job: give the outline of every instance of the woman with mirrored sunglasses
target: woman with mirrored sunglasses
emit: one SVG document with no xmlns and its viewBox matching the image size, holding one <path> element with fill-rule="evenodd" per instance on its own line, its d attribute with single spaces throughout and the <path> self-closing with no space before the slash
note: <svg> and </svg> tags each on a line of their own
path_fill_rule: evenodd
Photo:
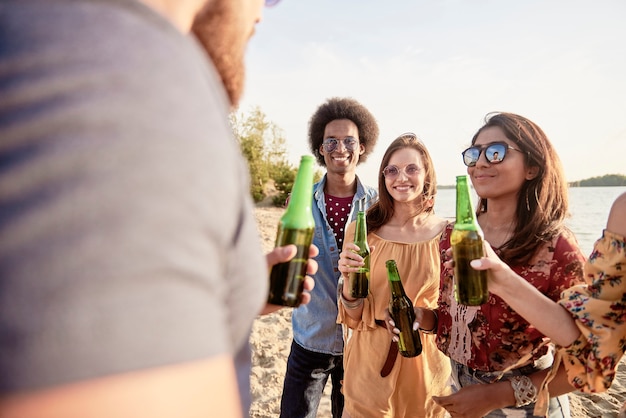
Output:
<svg viewBox="0 0 626 418">
<path fill-rule="evenodd" d="M 422 334 L 422 352 L 418 357 L 406 358 L 398 354 L 397 345 L 387 328 L 390 293 L 385 262 L 390 259 L 395 259 L 405 291 L 415 306 L 434 308 L 438 297 L 439 277 L 439 240 L 447 224 L 446 220 L 433 214 L 436 191 L 436 178 L 432 160 L 424 144 L 412 134 L 404 134 L 393 141 L 384 153 L 379 172 L 379 200 L 367 212 L 367 239 L 371 249 L 370 268 L 370 294 L 364 299 L 351 299 L 349 289 L 349 273 L 362 264 L 362 258 L 356 254 L 353 242 L 355 223 L 349 224 L 339 262 L 339 269 L 342 274 L 342 285 L 338 288 L 340 302 L 338 321 L 352 331 L 346 346 L 344 357 L 345 372 L 344 376 L 345 416 L 360 417 L 443 417 L 446 411 L 432 400 L 432 396 L 450 393 L 447 383 L 450 373 L 449 360 L 435 347 L 433 334 Z M 432 324 L 426 331 L 432 331 Z"/>
<path fill-rule="evenodd" d="M 470 147 L 461 154 L 478 197 L 477 218 L 486 240 L 511 269 L 552 300 L 558 300 L 562 291 L 581 282 L 584 258 L 573 235 L 564 224 L 568 209 L 568 189 L 558 156 L 546 135 L 538 125 L 524 117 L 509 113 L 488 114 L 485 124 L 474 135 Z M 440 297 L 436 313 L 423 313 L 425 318 L 438 322 L 436 342 L 440 350 L 450 357 L 455 394 L 434 399 L 453 415 L 498 417 L 503 416 L 533 416 L 538 391 L 553 362 L 551 345 L 544 342 L 545 336 L 498 296 L 490 294 L 488 302 L 480 306 L 460 306 L 454 298 L 453 267 L 450 246 L 451 224 L 444 233 L 440 244 L 442 257 Z M 550 389 L 552 395 L 563 395 L 550 398 L 547 411 L 549 417 L 569 417 L 569 405 L 566 393 L 574 390 L 565 379 L 557 378 Z"/>
</svg>

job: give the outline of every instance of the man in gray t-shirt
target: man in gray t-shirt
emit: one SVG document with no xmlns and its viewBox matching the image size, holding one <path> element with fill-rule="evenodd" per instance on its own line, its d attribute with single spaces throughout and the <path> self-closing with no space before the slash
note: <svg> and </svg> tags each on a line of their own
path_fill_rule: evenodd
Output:
<svg viewBox="0 0 626 418">
<path fill-rule="evenodd" d="M 228 125 L 227 114 L 237 91 L 225 92 L 223 79 L 191 35 L 185 34 L 195 13 L 194 0 L 3 0 L 0 9 L 0 308 L 0 415 L 5 416 L 130 416 L 137 417 L 236 416 L 240 414 L 235 369 L 245 372 L 249 357 L 246 347 L 251 323 L 266 302 L 267 262 L 285 261 L 291 253 L 276 251 L 267 260 L 263 258 L 249 195 L 247 168 Z M 208 19 L 211 7 L 221 6 L 222 23 L 242 25 L 236 41 L 245 40 L 260 17 L 261 3 L 212 0 L 202 13 Z"/>
</svg>

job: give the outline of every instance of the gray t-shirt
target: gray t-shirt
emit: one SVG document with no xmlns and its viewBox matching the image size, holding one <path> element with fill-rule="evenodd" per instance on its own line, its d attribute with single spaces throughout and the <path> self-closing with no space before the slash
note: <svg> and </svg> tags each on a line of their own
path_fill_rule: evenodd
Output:
<svg viewBox="0 0 626 418">
<path fill-rule="evenodd" d="M 34 389 L 122 372 L 200 359 L 225 353 L 246 353 L 250 327 L 266 298 L 267 271 L 250 201 L 247 170 L 227 121 L 228 104 L 220 80 L 196 42 L 139 2 L 128 0 L 2 0 L 0 10 L 0 394 Z M 249 352 L 240 362 L 249 362 Z M 249 369 L 238 370 L 244 376 Z"/>
</svg>

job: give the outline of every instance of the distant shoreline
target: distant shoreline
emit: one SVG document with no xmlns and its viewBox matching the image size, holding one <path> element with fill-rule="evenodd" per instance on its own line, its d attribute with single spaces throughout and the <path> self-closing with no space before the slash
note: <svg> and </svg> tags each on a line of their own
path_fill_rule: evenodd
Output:
<svg viewBox="0 0 626 418">
<path fill-rule="evenodd" d="M 579 184 L 583 181 L 582 180 L 580 181 L 572 182 L 568 183 L 569 188 L 570 187 L 577 187 L 575 188 L 582 187 L 622 187 L 626 186 L 626 182 L 623 184 L 608 184 L 604 185 L 600 184 L 592 184 L 594 185 L 588 184 Z M 438 190 L 439 189 L 455 189 L 456 185 L 437 185 Z"/>
</svg>

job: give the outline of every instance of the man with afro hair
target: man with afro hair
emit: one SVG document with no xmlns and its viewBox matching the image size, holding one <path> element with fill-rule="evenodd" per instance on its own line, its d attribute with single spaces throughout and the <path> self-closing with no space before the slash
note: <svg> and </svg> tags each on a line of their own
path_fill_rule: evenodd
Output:
<svg viewBox="0 0 626 418">
<path fill-rule="evenodd" d="M 293 340 L 287 366 L 281 403 L 281 418 L 314 418 L 329 375 L 332 382 L 331 406 L 333 418 L 341 417 L 344 401 L 341 391 L 341 382 L 343 378 L 343 334 L 341 325 L 337 324 L 337 287 L 340 274 L 337 265 L 342 248 L 345 227 L 355 219 L 360 206 L 364 210 L 377 200 L 377 189 L 362 184 L 356 173 L 356 166 L 365 161 L 374 148 L 379 136 L 379 128 L 376 120 L 367 108 L 352 98 L 331 98 L 317 108 L 310 120 L 308 136 L 310 148 L 320 166 L 325 167 L 326 172 L 321 181 L 314 185 L 313 195 L 314 203 L 312 210 L 315 221 L 314 243 L 321 251 L 316 259 L 319 266 L 310 304 L 299 306 L 292 314 Z"/>
</svg>

